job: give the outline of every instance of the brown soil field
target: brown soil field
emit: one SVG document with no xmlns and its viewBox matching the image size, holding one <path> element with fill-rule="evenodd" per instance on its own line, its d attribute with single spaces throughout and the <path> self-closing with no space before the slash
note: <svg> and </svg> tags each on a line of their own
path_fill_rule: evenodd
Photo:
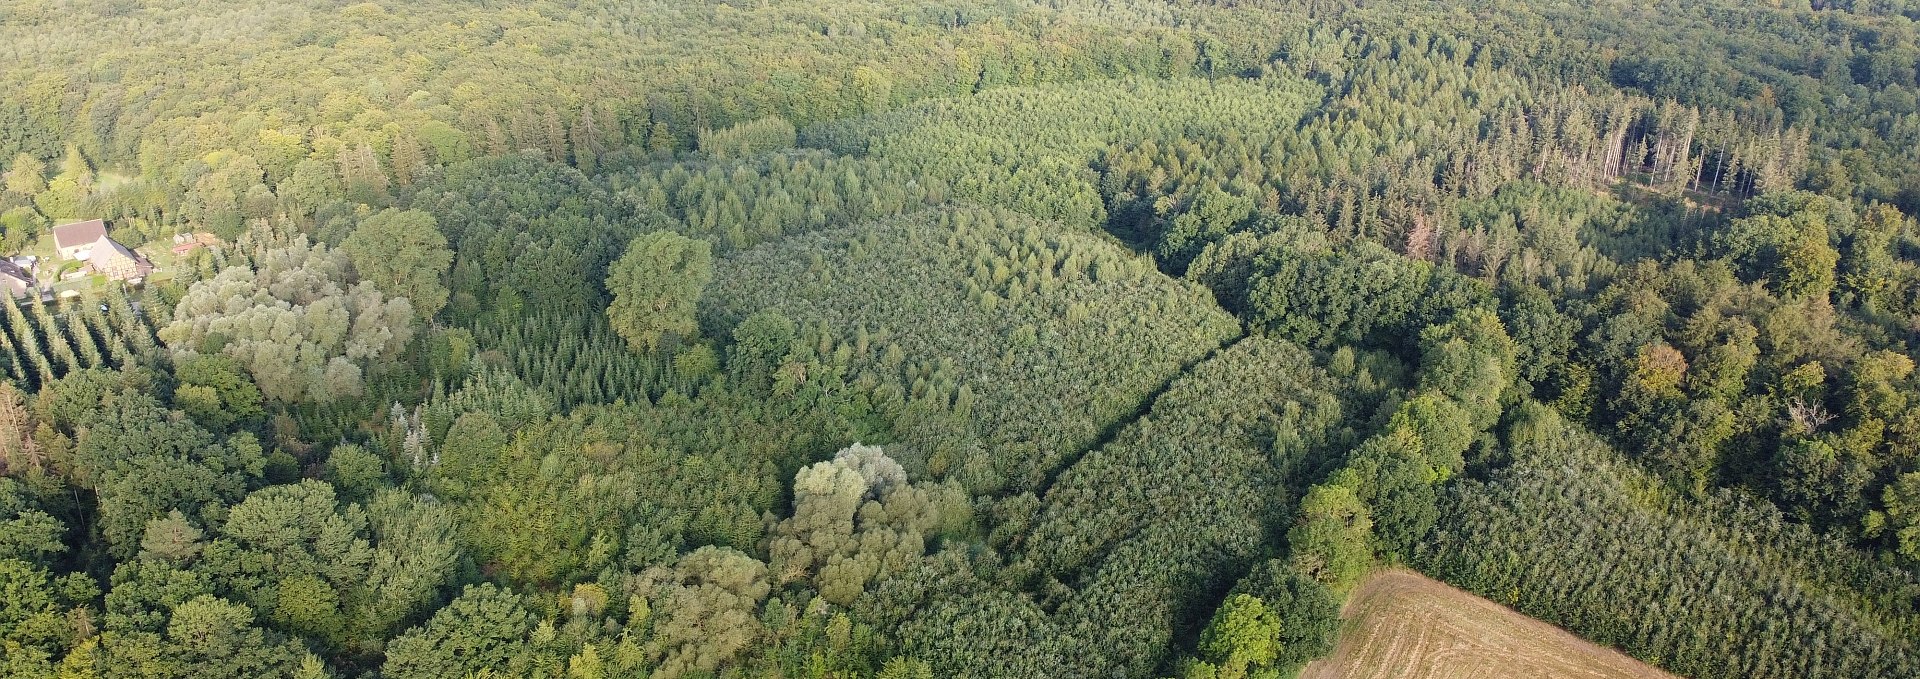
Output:
<svg viewBox="0 0 1920 679">
<path fill-rule="evenodd" d="M 1496 603 L 1408 570 L 1389 570 L 1372 574 L 1350 597 L 1341 615 L 1345 621 L 1334 653 L 1309 665 L 1300 676 L 1304 679 L 1678 679 L 1674 676 L 1612 649 L 1593 644 L 1552 625 L 1528 617 Z"/>
</svg>

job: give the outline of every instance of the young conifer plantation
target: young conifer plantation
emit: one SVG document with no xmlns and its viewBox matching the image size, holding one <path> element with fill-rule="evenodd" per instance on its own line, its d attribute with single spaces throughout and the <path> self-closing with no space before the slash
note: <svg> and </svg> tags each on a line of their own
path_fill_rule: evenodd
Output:
<svg viewBox="0 0 1920 679">
<path fill-rule="evenodd" d="M 645 1 L 0 0 L 0 248 L 0 448 L 0 679 L 551 679 L 1290 678 L 1342 647 L 1342 605 L 1377 572 L 1414 570 L 1667 672 L 1691 678 L 1920 678 L 1920 14 L 1915 0 L 1556 2 L 1545 0 L 992 0 Z M 1487 676 L 1484 669 L 1412 657 L 1371 676 Z"/>
</svg>

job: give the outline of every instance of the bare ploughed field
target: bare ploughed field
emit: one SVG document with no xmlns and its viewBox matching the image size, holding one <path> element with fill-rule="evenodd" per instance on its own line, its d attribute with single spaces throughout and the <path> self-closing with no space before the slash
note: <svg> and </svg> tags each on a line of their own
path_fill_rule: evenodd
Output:
<svg viewBox="0 0 1920 679">
<path fill-rule="evenodd" d="M 1342 613 L 1346 620 L 1337 647 L 1330 656 L 1311 664 L 1302 672 L 1302 679 L 1546 679 L 1673 679 L 1677 677 L 1618 652 L 1586 641 L 1556 627 L 1528 617 L 1493 602 L 1408 570 L 1391 570 L 1373 574 L 1356 590 Z"/>
</svg>

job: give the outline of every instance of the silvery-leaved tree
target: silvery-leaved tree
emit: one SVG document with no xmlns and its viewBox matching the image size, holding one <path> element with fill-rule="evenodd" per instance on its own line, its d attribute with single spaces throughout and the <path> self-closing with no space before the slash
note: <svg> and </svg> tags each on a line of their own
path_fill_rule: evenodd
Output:
<svg viewBox="0 0 1920 679">
<path fill-rule="evenodd" d="M 246 368 L 267 398 L 283 402 L 322 402 L 362 393 L 364 374 L 381 370 L 401 353 L 415 332 L 412 302 L 402 297 L 388 297 L 373 285 L 358 280 L 346 255 L 296 236 L 291 242 L 261 248 L 251 263 L 231 266 L 212 278 L 194 283 L 175 309 L 173 322 L 158 332 L 162 340 L 181 359 L 204 353 L 230 356 Z"/>
</svg>

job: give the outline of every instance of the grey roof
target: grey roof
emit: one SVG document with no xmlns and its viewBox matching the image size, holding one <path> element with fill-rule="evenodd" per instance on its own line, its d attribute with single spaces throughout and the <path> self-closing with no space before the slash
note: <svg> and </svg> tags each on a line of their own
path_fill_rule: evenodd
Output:
<svg viewBox="0 0 1920 679">
<path fill-rule="evenodd" d="M 132 251 L 103 234 L 95 242 L 91 251 L 90 259 L 96 258 L 104 252 L 100 249 L 104 246 L 110 251 L 137 262 L 143 259 Z"/>
<path fill-rule="evenodd" d="M 35 280 L 32 275 L 19 265 L 9 260 L 0 259 L 0 276 L 3 276 L 20 280 L 26 282 L 30 287 L 36 284 Z"/>
</svg>

